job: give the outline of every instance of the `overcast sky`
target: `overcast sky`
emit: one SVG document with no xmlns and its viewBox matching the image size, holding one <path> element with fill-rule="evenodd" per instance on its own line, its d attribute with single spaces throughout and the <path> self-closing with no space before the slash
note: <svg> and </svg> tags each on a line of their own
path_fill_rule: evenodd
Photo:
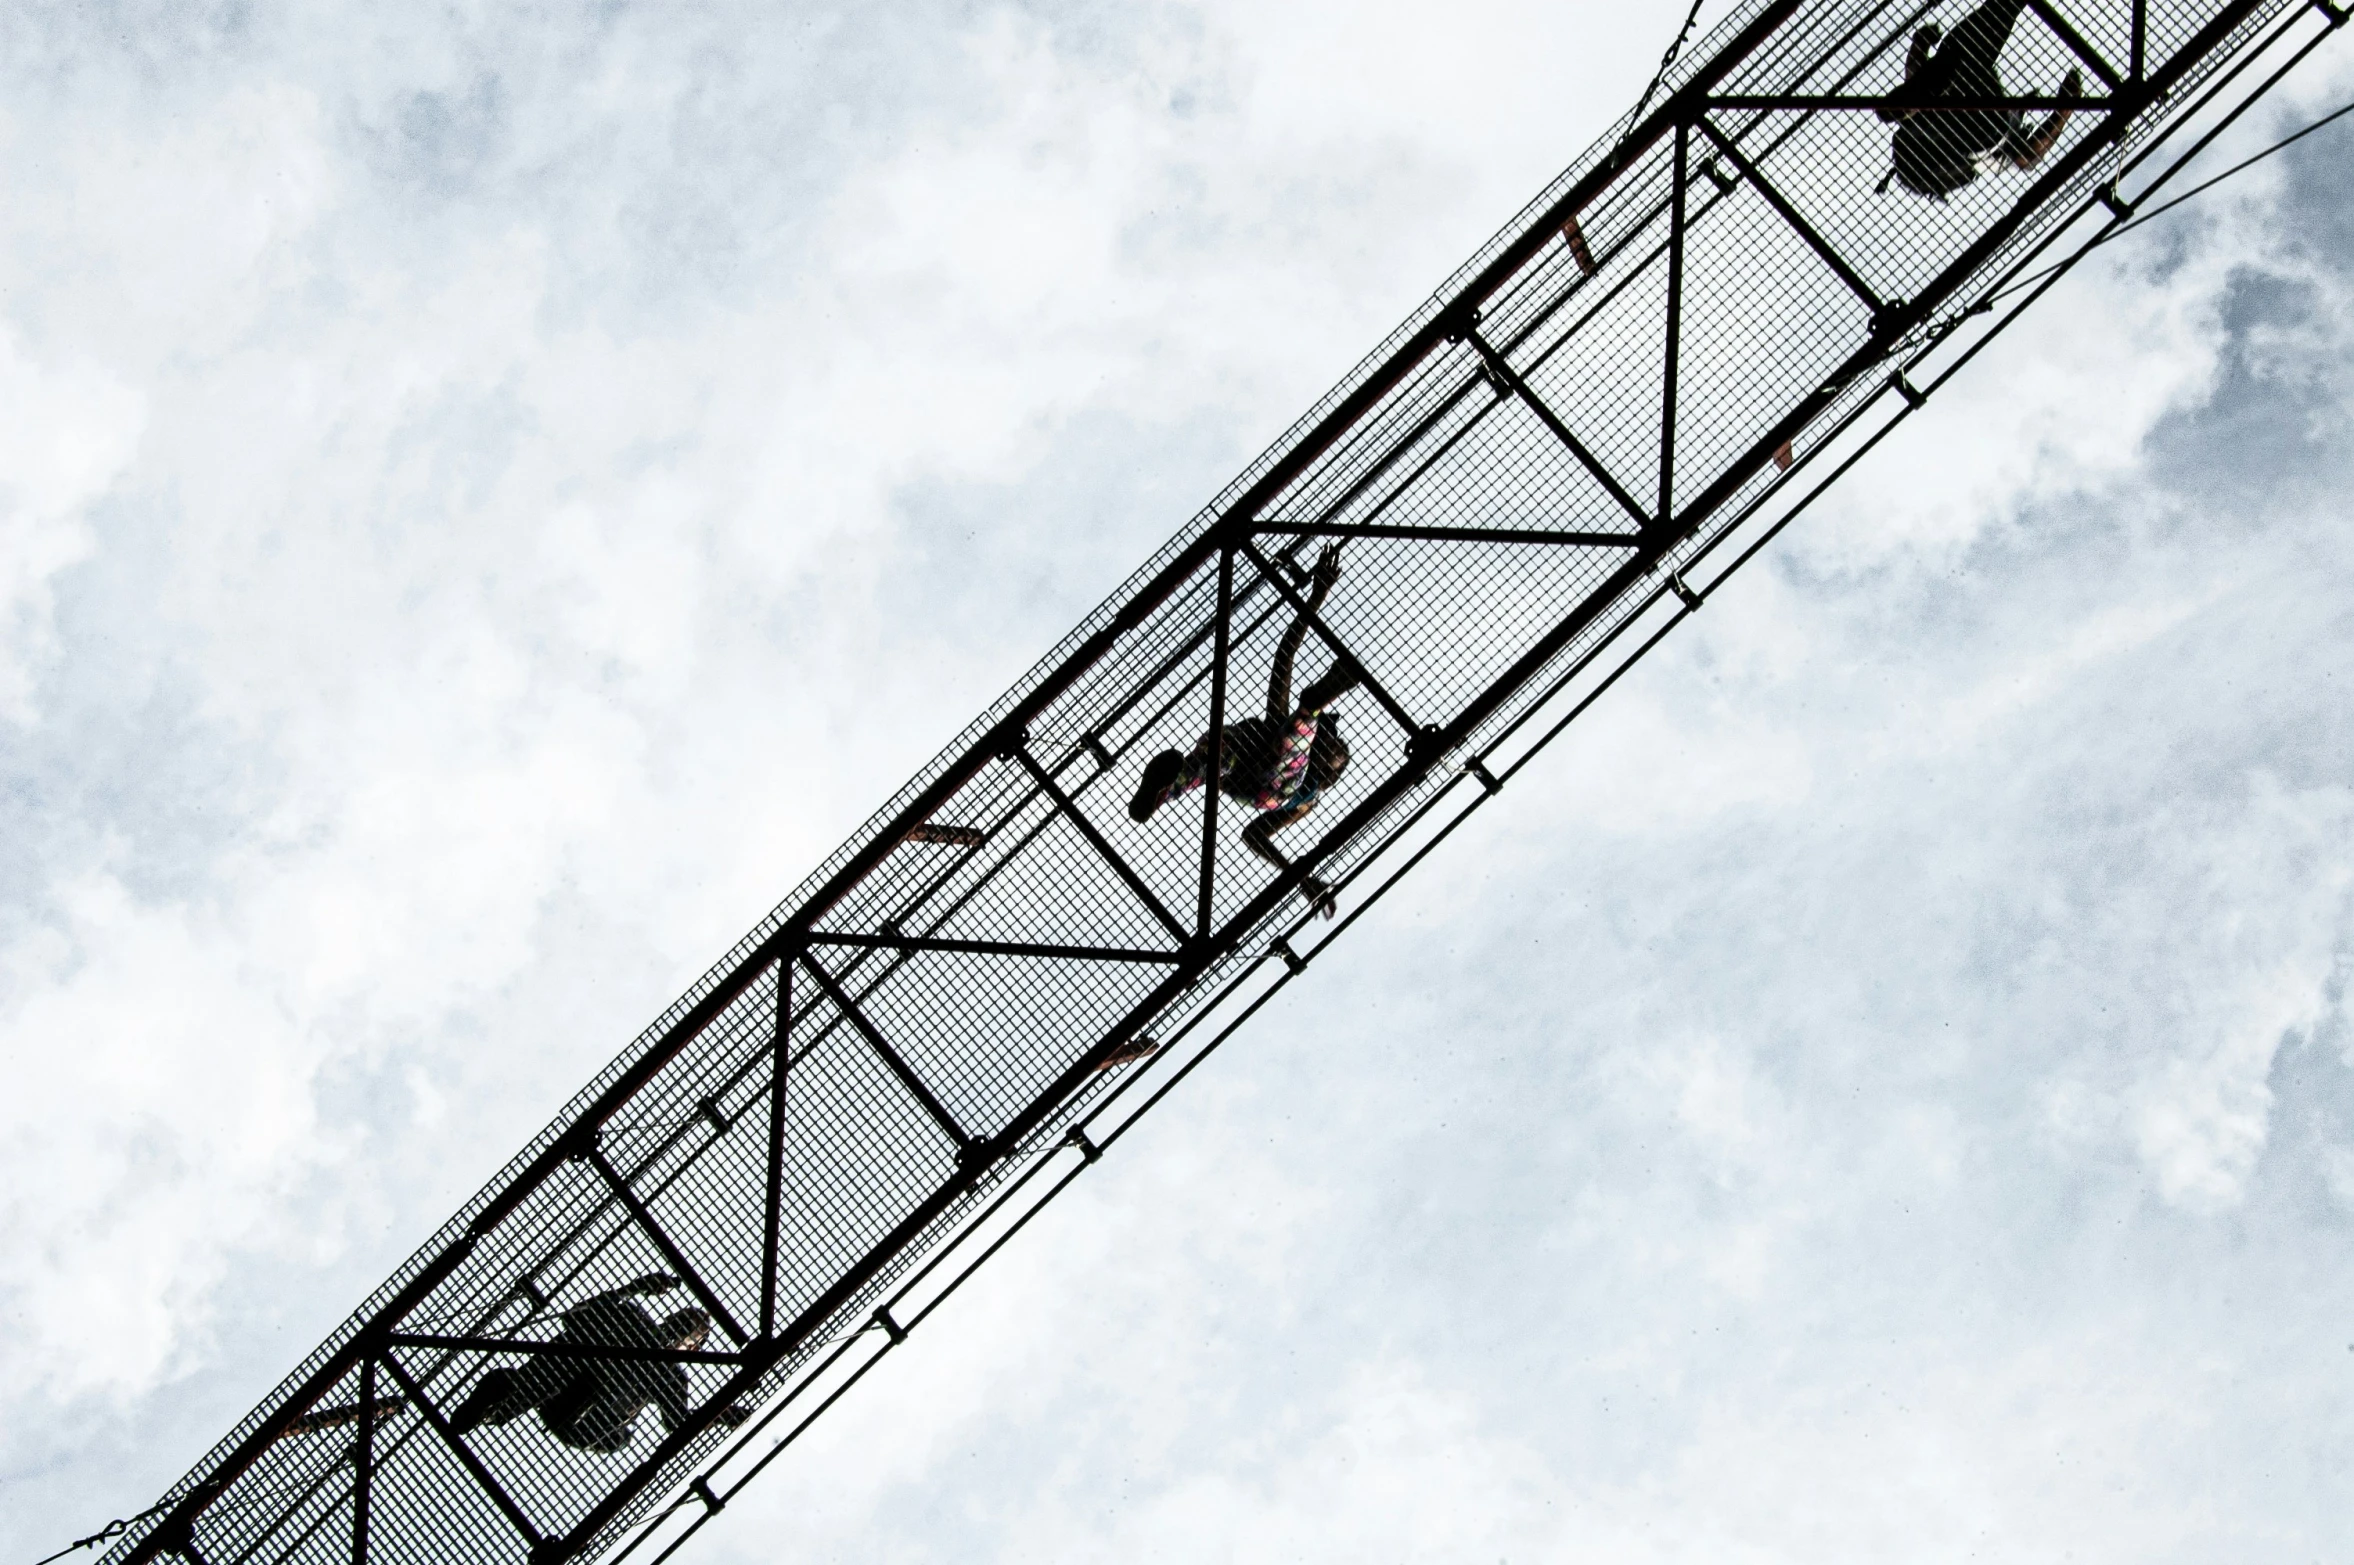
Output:
<svg viewBox="0 0 2354 1565">
<path fill-rule="evenodd" d="M 673 995 L 1632 100 L 1684 9 L 1670 3 L 1259 4 L 386 6 L 6 2 L 0 28 L 0 1565 L 30 1559 L 151 1501 Z M 1683 631 L 701 1537 L 692 1559 L 892 1561 L 2340 1561 L 2354 1524 L 2354 1018 L 2354 606 L 2349 131 L 2334 129 L 2088 267 Z M 2293 82 L 2243 146 L 2354 95 L 2342 46 Z"/>
</svg>

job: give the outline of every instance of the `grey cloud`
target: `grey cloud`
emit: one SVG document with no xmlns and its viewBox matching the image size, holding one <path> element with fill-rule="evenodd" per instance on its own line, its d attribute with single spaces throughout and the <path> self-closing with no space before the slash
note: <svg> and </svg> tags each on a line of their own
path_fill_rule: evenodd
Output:
<svg viewBox="0 0 2354 1565">
<path fill-rule="evenodd" d="M 385 163 L 393 179 L 414 183 L 445 199 L 465 193 L 483 169 L 498 156 L 507 130 L 507 101 L 501 77 L 484 71 L 461 94 L 436 91 L 416 91 L 401 104 L 385 138 Z"/>
<path fill-rule="evenodd" d="M 2348 1092 L 2343 963 L 2342 460 L 2304 430 L 2343 420 L 2337 166 L 2313 146 L 2219 311 L 2221 378 L 2084 491 L 2028 473 L 1949 551 L 1908 547 L 1896 505 L 1841 552 L 1796 540 L 1686 632 L 978 1283 L 704 1540 L 703 1558 L 1153 1558 L 1655 1558 L 2248 1557 L 2346 1536 Z M 325 7 L 191 49 L 186 101 L 262 83 L 314 95 L 328 197 L 252 310 L 155 370 L 160 422 L 129 488 L 92 515 L 99 552 L 56 577 L 60 657 L 8 777 L 5 950 L 54 1030 L 12 1035 L 8 1062 L 76 1162 L 17 1173 L 26 1285 L 14 1295 L 1 1537 L 31 1558 L 160 1488 L 774 893 L 1234 467 L 1513 198 L 1482 126 L 1364 117 L 1334 79 L 1299 133 L 1251 118 L 1264 41 L 1227 13 L 1046 15 L 1042 54 L 969 66 L 994 11 L 607 10 L 557 26 L 374 13 L 347 46 Z M 158 1360 L 82 1321 L 63 1365 L 23 1363 L 62 1305 L 156 1294 L 172 1316 Z M 172 1135 L 155 1099 L 227 1074 L 271 1106 L 234 1140 Z M 51 1072 L 65 1046 L 127 1065 L 108 1089 L 148 1142 L 120 1169 L 90 1081 Z M 1924 426 L 1959 469 L 2000 465 L 1978 413 L 1958 401 Z M 1078 124 L 1117 157 L 1026 179 L 1041 125 Z M 1560 57 L 1479 63 L 1502 99 L 1571 97 Z M 1162 143 L 1169 96 L 1120 74 L 1175 61 L 1202 110 Z M 2156 291 L 2198 289 L 2218 236 L 2192 223 Z M 51 337 L 113 352 L 102 308 L 57 305 Z M 88 125 L 141 137 L 164 112 L 91 94 Z M 1585 15 L 1559 25 L 1647 66 L 1656 17 L 1618 41 Z M 66 939 L 108 983 L 91 993 L 41 964 Z M 2052 302 L 2082 311 L 2145 297 L 2132 277 Z M 2026 338 L 1980 373 L 2058 372 Z M 1025 293 L 1027 245 L 1062 269 Z M 884 185 L 906 208 L 844 218 Z"/>
</svg>

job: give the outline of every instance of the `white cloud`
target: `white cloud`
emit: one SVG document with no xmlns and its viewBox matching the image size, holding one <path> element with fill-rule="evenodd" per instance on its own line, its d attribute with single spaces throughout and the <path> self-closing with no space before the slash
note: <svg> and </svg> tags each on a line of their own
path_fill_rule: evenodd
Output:
<svg viewBox="0 0 2354 1565">
<path fill-rule="evenodd" d="M 87 362 L 45 368 L 16 336 L 0 324 L 0 720 L 28 723 L 37 719 L 37 680 L 54 660 L 49 583 L 60 572 L 88 555 L 96 541 L 86 513 L 127 469 L 138 442 L 144 415 L 140 397 Z"/>
<path fill-rule="evenodd" d="M 1889 439 L 1885 457 L 1858 470 L 1793 542 L 1798 557 L 1817 569 L 1855 573 L 1910 555 L 1929 568 L 1948 567 L 1980 539 L 2025 525 L 2022 517 L 2047 507 L 2087 507 L 2133 478 L 2150 434 L 2166 416 L 2200 405 L 2214 388 L 2223 333 L 2218 317 L 2220 286 L 2249 253 L 2243 242 L 2201 246 L 2185 264 L 2154 276 L 2138 257 L 2096 257 L 2054 290 L 2035 313 L 2036 353 L 2002 355 L 2000 368 L 1972 366 L 1938 393 L 1938 418 L 1918 419 Z"/>
<path fill-rule="evenodd" d="M 133 1503 L 111 1430 L 164 1480 L 300 1350 L 222 1309 L 260 1294 L 300 1322 L 330 1318 L 773 897 L 1620 107 L 1682 12 L 1493 5 L 1451 17 L 1298 6 L 851 18 L 670 8 L 546 33 L 506 15 L 288 10 L 148 76 L 86 39 L 75 89 L 11 112 L 11 153 L 41 152 L 1 221 L 0 392 L 32 412 L 0 435 L 12 511 L 0 697 L 56 734 L 12 787 L 0 1008 L 11 1076 L 0 1234 L 6 1465 L 51 1475 L 0 1534 L 36 1550 Z M 2189 1225 L 2262 1220 L 2281 1037 L 2327 1026 L 2344 921 L 2344 796 L 2280 749 L 2314 708 L 2262 704 L 2237 737 L 2120 714 L 2163 681 L 2221 705 L 2183 651 L 2287 583 L 2288 540 L 2213 559 L 2163 542 L 2181 507 L 2147 486 L 2153 434 L 2199 416 L 2222 382 L 2230 269 L 2273 256 L 2259 200 L 2160 268 L 2124 257 L 2072 284 L 1777 557 L 1717 602 L 1484 820 L 1362 967 L 1340 952 L 1165 1114 L 1121 1179 L 1043 1224 L 718 1529 L 712 1558 L 793 1538 L 817 1557 L 1536 1558 L 2197 1557 L 2217 1468 L 2317 1538 L 2340 1503 L 2265 1487 L 2262 1451 L 2282 1419 L 2326 1426 L 2239 1349 L 2282 1317 L 2236 1326 L 2099 1249 L 2118 1166 Z M 2336 645 L 2318 619 L 2288 617 L 2246 672 Z M 185 816 L 67 761 L 130 752 Z M 2079 524 L 2131 512 L 2111 556 Z"/>
<path fill-rule="evenodd" d="M 2236 1205 L 2266 1144 L 2274 1098 L 2268 1082 L 2276 1052 L 2294 1035 L 2311 1031 L 2328 1010 L 2340 955 L 2354 939 L 2347 892 L 2354 883 L 2354 859 L 2343 846 L 2354 815 L 2354 794 L 2341 788 L 2289 796 L 2269 779 L 2257 778 L 2239 819 L 2205 817 L 2180 836 L 2195 846 L 2176 905 L 2184 912 L 2173 946 L 2180 977 L 2158 998 L 2160 1034 L 2147 1042 L 2160 1061 L 2130 1092 L 2135 1141 L 2166 1199 L 2196 1211 Z"/>
<path fill-rule="evenodd" d="M 11 1040 L 10 1071 L 25 1087 L 8 1095 L 0 1115 L 15 1172 L 0 1211 L 0 1294 L 15 1325 L 0 1371 L 0 1394 L 12 1402 L 144 1389 L 176 1368 L 207 1321 L 204 1297 L 221 1280 L 230 1247 L 255 1240 L 297 1170 L 328 1154 L 280 996 L 253 981 L 244 941 L 199 910 L 141 908 L 115 879 L 98 871 L 58 888 L 62 917 L 39 937 L 9 950 L 0 978 L 0 1025 Z"/>
</svg>

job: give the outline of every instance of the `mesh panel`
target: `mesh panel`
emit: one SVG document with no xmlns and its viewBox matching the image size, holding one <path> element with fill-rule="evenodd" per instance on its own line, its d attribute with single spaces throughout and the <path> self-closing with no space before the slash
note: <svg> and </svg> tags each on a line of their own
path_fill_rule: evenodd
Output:
<svg viewBox="0 0 2354 1565">
<path fill-rule="evenodd" d="M 2143 57 L 2172 90 L 2131 123 L 2095 107 L 2037 134 L 2049 110 L 2023 110 L 2020 137 L 2048 142 L 2033 169 L 1993 159 L 1942 201 L 1874 188 L 1890 165 L 1891 127 L 1869 109 L 1695 99 L 1889 94 L 1926 7 L 1856 0 L 1750 1 L 1670 74 L 1656 102 L 1684 127 L 1628 147 L 1626 123 L 1585 155 L 669 1009 L 173 1492 L 203 1499 L 185 1536 L 148 1523 L 116 1545 L 115 1558 L 169 1544 L 207 1562 L 351 1559 L 362 1530 L 372 1560 L 526 1561 L 601 1551 L 726 1438 L 706 1412 L 774 1398 L 1126 1070 L 1128 1045 L 1184 1028 L 1301 905 L 1300 872 L 1338 881 L 1382 851 L 1445 782 L 1437 751 L 1480 752 L 1661 592 L 1663 575 L 1709 548 L 1777 483 L 1777 430 L 1803 455 L 1880 389 L 1880 365 L 1923 341 L 2044 238 L 2288 3 L 2149 2 Z M 2078 41 L 2026 10 L 1991 64 L 2010 93 L 2052 93 L 2073 69 L 2097 99 L 2131 58 L 2131 0 L 2075 0 L 2057 7 Z M 629 1308 L 705 1311 L 712 1331 L 686 1358 L 588 1331 L 625 1284 L 672 1278 Z M 1204 786 L 1132 819 L 1131 801 L 1153 756 L 1214 756 L 1221 717 L 1238 761 L 1230 796 Z M 1274 829 L 1260 807 L 1286 798 L 1276 739 L 1342 735 L 1348 764 L 1306 772 L 1314 806 Z M 659 1382 L 601 1442 L 576 1440 L 582 1404 Z M 1299 698 L 1343 669 L 1354 688 L 1305 719 Z M 1340 578 L 1309 616 L 1314 561 L 1339 545 Z"/>
</svg>

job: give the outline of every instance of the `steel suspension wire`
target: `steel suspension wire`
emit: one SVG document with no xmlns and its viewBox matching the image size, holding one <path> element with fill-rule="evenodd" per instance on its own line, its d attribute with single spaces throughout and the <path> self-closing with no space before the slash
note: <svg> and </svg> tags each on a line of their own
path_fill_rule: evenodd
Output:
<svg viewBox="0 0 2354 1565">
<path fill-rule="evenodd" d="M 2080 255 L 2115 241 L 2350 114 L 2354 114 L 2354 100 L 2159 205 L 2142 212 L 2099 235 Z M 1990 303 L 2022 290 L 2079 258 L 2070 257 L 2067 261 L 2057 262 L 2042 270 L 2026 275 L 1987 297 Z"/>
<path fill-rule="evenodd" d="M 2353 101 L 2207 180 L 2124 224 L 2104 237 L 2104 241 L 2130 231 L 2213 187 L 2354 111 Z"/>
<path fill-rule="evenodd" d="M 1654 75 L 1646 86 L 1630 117 L 1630 131 L 1633 123 L 1639 123 L 1676 61 L 1696 24 L 1705 0 L 1695 0 L 1684 21 L 1662 58 Z"/>
<path fill-rule="evenodd" d="M 97 1532 L 73 1542 L 34 1563 L 34 1565 L 50 1565 L 76 1552 L 110 1542 L 124 1535 L 132 1526 L 158 1515 L 166 1508 L 166 1504 L 159 1504 L 128 1518 L 121 1518 L 110 1522 Z"/>
<path fill-rule="evenodd" d="M 2236 113 L 2271 83 L 2242 73 L 2313 16 L 2288 0 L 2071 0 L 2033 7 L 2002 63 L 2023 83 L 2086 68 L 2105 83 L 2032 170 L 1979 180 L 1942 203 L 1871 196 L 1891 143 L 1880 118 L 1927 0 L 1748 0 L 1689 53 L 1696 6 L 1634 114 L 1593 147 L 692 987 L 116 1545 L 111 1561 L 241 1565 L 420 1560 L 536 1565 L 677 1549 L 1072 1183 L 1519 772 L 1823 488 L 1793 482 L 1820 455 L 1839 473 L 1933 390 L 2030 301 L 1950 327 L 1952 311 L 2020 279 L 2094 204 L 2108 167 L 2138 167 L 2214 107 Z M 1288 731 L 1311 766 L 1328 725 L 1348 738 L 1273 839 L 1265 778 L 1223 801 L 1177 787 Z M 622 1427 L 591 1451 L 549 1409 L 619 1378 L 674 1388 L 659 1428 Z M 616 1328 L 650 1284 L 695 1300 L 711 1340 Z"/>
<path fill-rule="evenodd" d="M 2354 110 L 2352 103 L 2312 123 L 2236 165 L 2147 211 L 2119 207 L 2124 180 L 2166 144 L 2164 138 L 2128 160 L 2120 146 L 2118 168 L 2083 204 L 2081 211 L 2106 208 L 2110 224 L 2054 261 L 2030 271 L 2023 265 L 2015 266 L 1974 301 L 1926 325 L 1911 346 L 1933 345 L 1974 319 L 1988 315 L 1998 303 L 2025 293 L 2030 301 L 2041 296 L 2055 280 L 2086 255 L 2132 228 L 2173 208 Z M 2347 14 L 2326 3 L 2314 8 L 2328 19 L 2328 27 L 2275 63 L 2265 77 L 2204 128 L 2188 148 L 2175 152 L 2163 171 L 2140 191 L 2141 200 L 2181 173 L 2345 24 Z M 2293 16 L 2257 49 L 2249 51 L 2216 77 L 2182 119 L 2186 125 L 2215 105 L 2246 70 L 2273 53 L 2272 46 L 2293 28 Z"/>
</svg>

